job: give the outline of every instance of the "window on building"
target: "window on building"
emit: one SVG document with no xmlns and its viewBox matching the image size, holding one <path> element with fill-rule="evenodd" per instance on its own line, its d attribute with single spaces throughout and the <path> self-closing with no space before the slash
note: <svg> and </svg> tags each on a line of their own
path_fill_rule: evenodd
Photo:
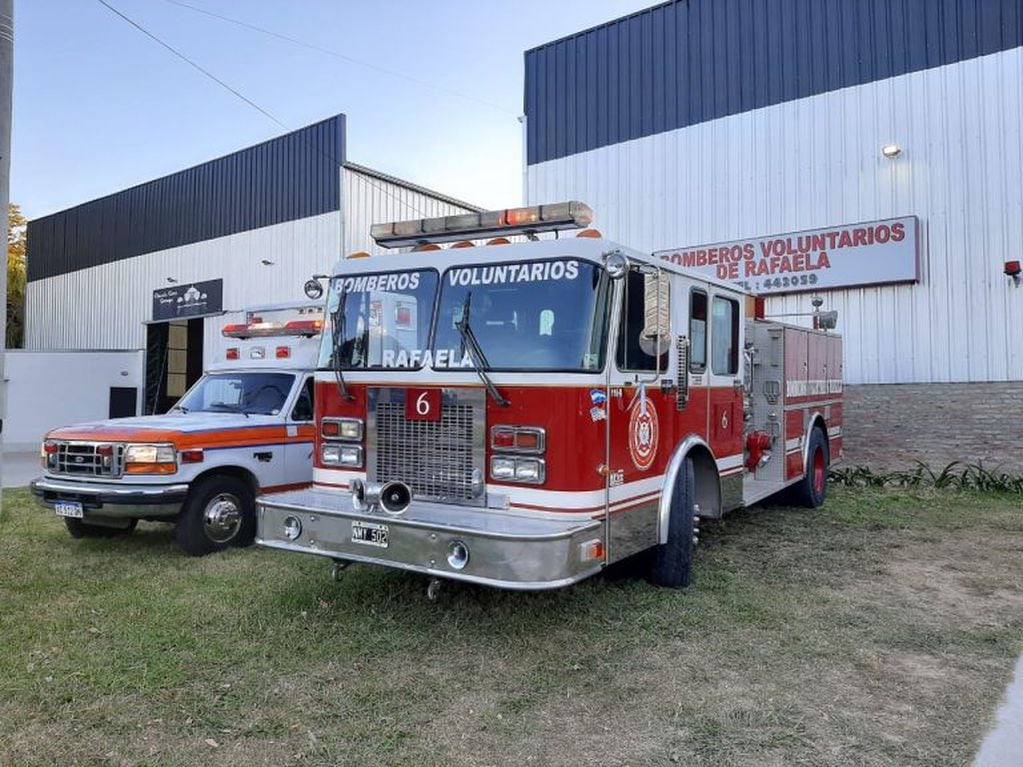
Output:
<svg viewBox="0 0 1023 767">
<path fill-rule="evenodd" d="M 642 371 L 666 370 L 668 365 L 668 350 L 670 346 L 669 307 L 669 281 L 666 274 L 647 274 L 633 268 L 624 281 L 616 358 L 619 370 Z"/>
<path fill-rule="evenodd" d="M 737 301 L 715 296 L 713 300 L 712 311 L 712 370 L 714 374 L 723 375 L 733 375 L 738 372 L 739 342 L 739 314 Z"/>
<path fill-rule="evenodd" d="M 706 371 L 707 353 L 707 293 L 694 289 L 691 293 L 690 308 L 690 370 L 694 373 L 702 373 Z"/>
</svg>

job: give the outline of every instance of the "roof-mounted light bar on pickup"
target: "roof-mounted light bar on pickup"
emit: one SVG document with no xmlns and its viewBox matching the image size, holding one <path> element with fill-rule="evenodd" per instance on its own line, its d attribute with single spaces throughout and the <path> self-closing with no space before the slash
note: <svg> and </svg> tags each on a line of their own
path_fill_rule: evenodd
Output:
<svg viewBox="0 0 1023 767">
<path fill-rule="evenodd" d="M 585 228 L 592 222 L 593 212 L 586 204 L 575 201 L 554 204 L 454 215 L 442 217 L 394 222 L 372 225 L 371 235 L 380 247 L 394 248 L 471 239 L 478 239 L 494 235 L 532 234 L 569 229 Z"/>
</svg>

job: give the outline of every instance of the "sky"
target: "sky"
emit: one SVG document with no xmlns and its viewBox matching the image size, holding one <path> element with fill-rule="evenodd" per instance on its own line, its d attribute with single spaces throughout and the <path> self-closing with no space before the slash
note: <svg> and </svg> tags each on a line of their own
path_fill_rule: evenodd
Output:
<svg viewBox="0 0 1023 767">
<path fill-rule="evenodd" d="M 503 207 L 519 203 L 522 195 L 522 133 L 523 53 L 527 49 L 654 4 L 653 0 L 280 0 L 107 0 L 110 4 L 254 102 L 291 130 L 344 111 L 347 116 L 348 159 L 485 207 Z M 30 220 L 208 160 L 287 131 L 113 14 L 97 0 L 15 0 L 15 62 L 11 197 Z M 183 7 L 182 3 L 302 41 L 305 47 Z"/>
</svg>

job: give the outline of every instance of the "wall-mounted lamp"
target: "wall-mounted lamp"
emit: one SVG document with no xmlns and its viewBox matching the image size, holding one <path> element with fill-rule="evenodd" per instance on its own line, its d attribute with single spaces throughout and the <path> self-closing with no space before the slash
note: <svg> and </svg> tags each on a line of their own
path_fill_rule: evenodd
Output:
<svg viewBox="0 0 1023 767">
<path fill-rule="evenodd" d="M 172 277 L 166 277 L 166 281 L 171 284 L 177 284 L 178 280 Z"/>
<path fill-rule="evenodd" d="M 274 265 L 274 261 L 267 259 L 261 259 L 261 264 L 265 266 L 270 266 Z"/>
<path fill-rule="evenodd" d="M 881 148 L 881 154 L 888 159 L 893 159 L 899 156 L 902 152 L 902 148 L 898 144 L 892 143 L 886 145 Z"/>
<path fill-rule="evenodd" d="M 1021 274 L 1023 274 L 1023 269 L 1019 260 L 1013 260 L 1004 262 L 1004 274 L 1012 279 L 1015 286 L 1019 287 L 1021 283 Z"/>
</svg>

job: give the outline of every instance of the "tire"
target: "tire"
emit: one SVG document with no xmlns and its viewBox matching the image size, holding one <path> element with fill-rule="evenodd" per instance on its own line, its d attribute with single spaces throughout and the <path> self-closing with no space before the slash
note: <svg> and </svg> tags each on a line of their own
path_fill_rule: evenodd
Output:
<svg viewBox="0 0 1023 767">
<path fill-rule="evenodd" d="M 791 497 L 795 504 L 808 508 L 818 508 L 825 502 L 827 491 L 827 473 L 829 462 L 828 449 L 822 430 L 815 426 L 811 433 L 808 453 L 808 460 L 803 479 L 793 486 Z"/>
<path fill-rule="evenodd" d="M 256 528 L 254 492 L 249 484 L 237 477 L 225 475 L 211 475 L 193 485 L 179 516 L 176 532 L 179 545 L 190 556 L 201 556 L 226 549 L 230 546 L 248 546 L 254 539 Z"/>
<path fill-rule="evenodd" d="M 696 529 L 695 512 L 695 476 L 693 463 L 690 458 L 686 458 L 680 470 L 672 496 L 671 506 L 669 512 L 669 524 L 667 541 L 654 549 L 649 580 L 656 585 L 671 588 L 683 588 L 690 584 L 694 546 L 693 541 Z"/>
<path fill-rule="evenodd" d="M 136 527 L 138 520 L 134 518 L 128 520 L 128 524 L 123 527 L 108 527 L 86 523 L 82 519 L 72 518 L 64 518 L 64 524 L 71 537 L 75 539 L 90 538 L 110 538 L 130 534 Z"/>
</svg>

